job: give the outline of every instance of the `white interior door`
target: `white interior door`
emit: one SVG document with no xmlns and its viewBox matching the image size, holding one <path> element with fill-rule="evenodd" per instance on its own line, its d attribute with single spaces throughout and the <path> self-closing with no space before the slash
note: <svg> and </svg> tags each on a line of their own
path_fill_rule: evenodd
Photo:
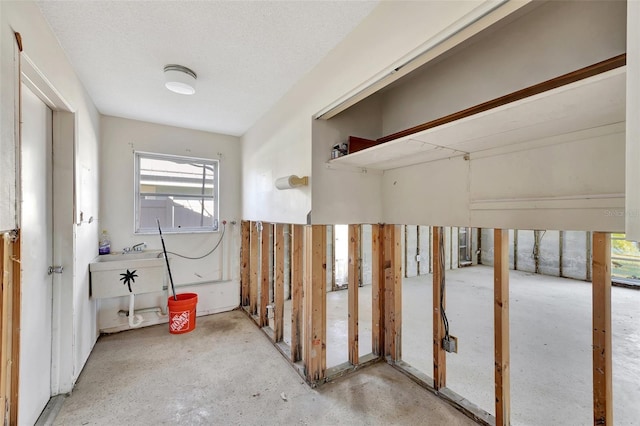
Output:
<svg viewBox="0 0 640 426">
<path fill-rule="evenodd" d="M 21 425 L 30 425 L 35 423 L 51 396 L 51 335 L 52 313 L 52 278 L 47 271 L 52 261 L 52 111 L 31 91 L 23 83 L 22 94 L 21 191 L 20 222 L 22 243 L 21 250 L 22 284 L 19 380 L 19 401 L 18 418 Z"/>
</svg>

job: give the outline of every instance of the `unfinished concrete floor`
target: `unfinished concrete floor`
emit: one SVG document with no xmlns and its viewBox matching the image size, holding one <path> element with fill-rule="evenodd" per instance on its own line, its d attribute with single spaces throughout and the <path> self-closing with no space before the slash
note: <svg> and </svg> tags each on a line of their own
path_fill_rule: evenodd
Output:
<svg viewBox="0 0 640 426">
<path fill-rule="evenodd" d="M 592 425 L 591 283 L 533 274 L 517 271 L 510 271 L 511 386 L 512 425 Z M 446 272 L 446 302 L 451 334 L 459 338 L 459 353 L 447 355 L 447 387 L 494 415 L 493 392 L 494 381 L 493 340 L 493 268 L 484 266 L 475 266 Z M 614 421 L 616 425 L 640 425 L 640 301 L 640 291 L 623 288 L 612 288 L 614 394 Z M 402 359 L 432 378 L 432 275 L 403 279 L 402 294 Z M 347 361 L 347 291 L 330 292 L 327 297 L 327 366 L 333 366 Z M 360 338 L 360 354 L 370 352 L 370 326 L 371 310 L 369 285 L 359 289 L 361 302 L 368 299 L 368 305 L 360 303 L 359 321 L 369 317 Z M 285 330 L 285 341 L 288 337 L 289 330 Z"/>
<path fill-rule="evenodd" d="M 424 425 L 472 425 L 471 420 L 385 363 L 380 363 L 363 369 L 351 376 L 315 389 L 310 389 L 256 326 L 240 310 L 198 318 L 195 331 L 182 335 L 169 335 L 166 324 L 100 337 L 71 395 L 66 399 L 55 423 L 59 425 L 146 425 L 169 424 L 193 425 L 198 424 L 289 425 L 298 424 L 321 425 L 385 425 L 389 424 Z"/>
</svg>

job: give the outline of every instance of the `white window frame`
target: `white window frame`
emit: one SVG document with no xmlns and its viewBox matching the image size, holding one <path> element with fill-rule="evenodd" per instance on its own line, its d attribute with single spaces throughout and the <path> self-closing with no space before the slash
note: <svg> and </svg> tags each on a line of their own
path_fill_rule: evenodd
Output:
<svg viewBox="0 0 640 426">
<path fill-rule="evenodd" d="M 158 227 L 146 228 L 140 228 L 140 215 L 141 197 L 144 193 L 141 194 L 140 189 L 141 184 L 140 165 L 141 158 L 164 160 L 180 162 L 201 163 L 205 165 L 210 166 L 214 169 L 214 187 L 212 196 L 198 196 L 199 199 L 205 198 L 213 200 L 214 209 L 213 226 L 193 227 L 172 227 L 162 224 L 162 232 L 167 234 L 206 233 L 219 232 L 219 208 L 220 170 L 219 160 L 176 155 L 134 151 L 134 234 L 158 234 Z M 170 193 L 172 194 L 161 194 L 167 196 L 187 196 L 192 194 Z"/>
</svg>

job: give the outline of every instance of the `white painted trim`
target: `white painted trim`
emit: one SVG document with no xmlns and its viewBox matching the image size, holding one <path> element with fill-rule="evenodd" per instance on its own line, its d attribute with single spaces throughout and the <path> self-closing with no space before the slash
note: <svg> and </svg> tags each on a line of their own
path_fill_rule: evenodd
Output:
<svg viewBox="0 0 640 426">
<path fill-rule="evenodd" d="M 528 210 L 551 209 L 598 209 L 615 207 L 624 209 L 625 200 L 625 194 L 613 193 L 615 194 L 594 194 L 571 196 L 540 197 L 486 200 L 472 200 L 470 204 L 470 210 Z"/>
<path fill-rule="evenodd" d="M 53 112 L 53 154 L 62 147 L 71 147 L 72 156 L 53 156 L 53 263 L 64 267 L 64 274 L 54 274 L 53 280 L 52 323 L 51 396 L 71 392 L 77 376 L 74 363 L 74 338 L 73 315 L 75 263 L 75 233 L 74 224 L 76 200 L 75 190 L 76 186 L 77 121 L 74 108 L 53 85 L 24 51 L 22 55 L 21 81 L 41 99 Z M 60 163 L 65 161 L 70 162 L 72 167 Z M 68 203 L 60 202 L 69 199 Z"/>
<path fill-rule="evenodd" d="M 55 111 L 61 111 L 76 112 L 50 81 L 39 69 L 29 57 L 26 53 L 23 52 L 21 66 L 22 81 L 50 108 Z"/>
</svg>

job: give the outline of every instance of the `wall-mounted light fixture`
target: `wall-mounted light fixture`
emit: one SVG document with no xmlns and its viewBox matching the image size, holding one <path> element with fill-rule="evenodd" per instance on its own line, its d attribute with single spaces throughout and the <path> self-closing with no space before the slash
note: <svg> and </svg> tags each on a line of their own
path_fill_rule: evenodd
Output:
<svg viewBox="0 0 640 426">
<path fill-rule="evenodd" d="M 164 66 L 165 83 L 165 87 L 169 90 L 176 93 L 188 95 L 191 95 L 195 93 L 195 87 L 197 76 L 195 72 L 188 68 L 180 65 L 172 64 Z"/>
<path fill-rule="evenodd" d="M 275 185 L 277 189 L 282 190 L 308 185 L 308 176 L 300 177 L 293 175 L 288 176 L 279 178 L 275 181 Z"/>
</svg>

